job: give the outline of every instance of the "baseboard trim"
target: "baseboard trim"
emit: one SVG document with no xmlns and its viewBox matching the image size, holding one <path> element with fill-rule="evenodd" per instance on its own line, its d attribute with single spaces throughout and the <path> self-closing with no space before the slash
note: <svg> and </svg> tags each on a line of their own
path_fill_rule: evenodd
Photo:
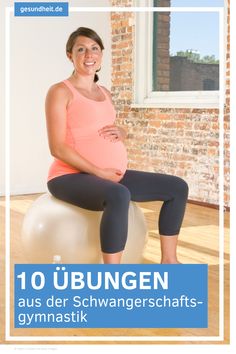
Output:
<svg viewBox="0 0 236 354">
<path fill-rule="evenodd" d="M 201 206 L 215 209 L 219 210 L 219 205 L 217 204 L 210 203 L 198 201 L 193 200 L 189 199 L 188 202 L 189 204 L 193 204 Z M 230 212 L 230 207 L 226 206 L 224 206 L 224 211 Z"/>
</svg>

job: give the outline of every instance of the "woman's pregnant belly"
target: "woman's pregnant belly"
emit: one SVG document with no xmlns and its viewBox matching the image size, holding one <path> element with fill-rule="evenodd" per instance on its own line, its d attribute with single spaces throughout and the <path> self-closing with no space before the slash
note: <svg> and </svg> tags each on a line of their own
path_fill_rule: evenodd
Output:
<svg viewBox="0 0 236 354">
<path fill-rule="evenodd" d="M 113 142 L 98 135 L 92 135 L 94 136 L 80 138 L 76 143 L 76 149 L 79 154 L 86 159 L 98 167 L 103 168 L 115 168 L 120 170 L 124 174 L 127 168 L 127 154 L 126 149 L 122 141 Z"/>
</svg>

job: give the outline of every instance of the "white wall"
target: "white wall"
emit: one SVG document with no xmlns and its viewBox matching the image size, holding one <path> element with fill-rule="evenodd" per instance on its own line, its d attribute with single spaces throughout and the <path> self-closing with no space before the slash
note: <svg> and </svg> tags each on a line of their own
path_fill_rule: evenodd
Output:
<svg viewBox="0 0 236 354">
<path fill-rule="evenodd" d="M 15 17 L 11 13 L 10 28 L 10 125 L 10 175 L 10 186 L 11 194 L 22 194 L 43 192 L 47 190 L 46 183 L 48 169 L 52 159 L 48 148 L 44 107 L 45 96 L 49 87 L 53 84 L 69 77 L 73 69 L 65 53 L 65 45 L 69 34 L 82 25 L 96 30 L 103 40 L 105 48 L 102 69 L 99 73 L 100 83 L 110 88 L 111 62 L 111 44 L 110 13 L 70 13 L 69 17 Z M 100 0 L 98 5 L 98 1 L 70 0 L 70 6 L 109 6 L 109 0 Z M 1 176 L 0 193 L 4 196 L 4 168 Z M 4 128 L 3 121 L 3 111 L 1 108 L 1 128 Z M 2 146 L 1 151 L 1 161 L 4 161 L 4 150 Z M 3 9 L 4 3 L 9 5 L 9 1 L 1 1 L 1 10 Z M 1 74 L 4 74 L 4 65 L 1 65 Z M 2 145 L 4 142 L 5 137 L 1 136 Z M 1 22 L 2 18 L 5 11 L 1 11 Z M 4 88 L 3 81 L 0 88 Z M 3 95 L 0 100 L 5 100 Z M 4 45 L 4 41 L 0 42 Z"/>
</svg>

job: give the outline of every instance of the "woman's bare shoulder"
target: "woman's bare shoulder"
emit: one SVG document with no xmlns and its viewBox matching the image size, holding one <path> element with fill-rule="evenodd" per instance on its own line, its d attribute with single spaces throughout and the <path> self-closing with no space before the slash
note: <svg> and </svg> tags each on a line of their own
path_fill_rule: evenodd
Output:
<svg viewBox="0 0 236 354">
<path fill-rule="evenodd" d="M 112 96 L 110 91 L 104 86 L 100 85 L 100 86 L 106 93 L 109 97 L 112 102 Z"/>
<path fill-rule="evenodd" d="M 72 94 L 66 85 L 62 81 L 54 84 L 49 87 L 48 91 L 47 96 L 53 97 L 64 98 L 67 100 L 71 100 L 73 98 L 72 95 Z"/>
<path fill-rule="evenodd" d="M 106 93 L 108 93 L 111 97 L 111 92 L 104 86 L 100 85 L 100 87 L 106 91 Z"/>
<path fill-rule="evenodd" d="M 62 82 L 57 82 L 59 83 L 56 83 L 50 86 L 48 92 L 55 93 L 59 93 L 68 92 L 68 89 L 66 85 Z"/>
</svg>

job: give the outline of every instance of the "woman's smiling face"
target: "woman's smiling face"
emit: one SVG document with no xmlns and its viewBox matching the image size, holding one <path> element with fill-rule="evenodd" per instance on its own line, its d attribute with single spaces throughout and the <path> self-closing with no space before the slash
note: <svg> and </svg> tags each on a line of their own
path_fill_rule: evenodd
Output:
<svg viewBox="0 0 236 354">
<path fill-rule="evenodd" d="M 80 74 L 85 75 L 95 75 L 96 71 L 101 68 L 102 54 L 102 50 L 98 43 L 91 39 L 87 37 L 83 36 L 78 36 L 76 40 L 72 49 L 72 53 L 67 53 L 68 56 L 73 63 L 76 71 Z"/>
</svg>

